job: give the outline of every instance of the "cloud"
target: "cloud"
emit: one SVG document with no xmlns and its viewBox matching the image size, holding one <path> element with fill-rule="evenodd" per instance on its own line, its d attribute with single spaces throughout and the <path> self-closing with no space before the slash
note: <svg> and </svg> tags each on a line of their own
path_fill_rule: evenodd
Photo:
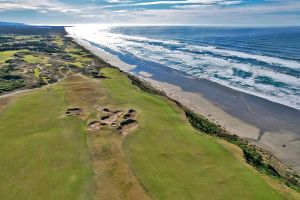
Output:
<svg viewBox="0 0 300 200">
<path fill-rule="evenodd" d="M 237 26 L 246 25 L 252 25 L 250 26 L 261 25 L 277 26 L 284 25 L 300 25 L 300 13 L 299 13 L 300 7 L 300 2 L 291 2 L 283 4 L 272 4 L 240 6 L 233 6 L 235 7 L 227 6 L 226 7 L 215 5 L 201 5 L 197 4 L 181 5 L 176 4 L 169 8 L 157 10 L 153 9 L 131 10 L 124 13 L 118 13 L 119 15 L 111 18 L 115 20 L 108 22 L 110 23 L 123 21 L 127 23 L 150 24 L 187 24 L 210 25 L 233 25 Z M 112 15 L 108 11 L 107 15 Z M 294 14 L 297 11 L 299 14 Z"/>
<path fill-rule="evenodd" d="M 203 4 L 193 4 L 181 5 L 183 4 L 178 5 L 178 4 L 173 6 L 173 8 L 178 9 L 189 9 L 206 8 L 210 8 L 214 6 L 220 5 L 224 6 L 235 5 L 242 3 L 244 1 L 221 1 L 219 2 L 215 2 L 212 4 L 207 4 L 209 3 Z"/>
<path fill-rule="evenodd" d="M 183 10 L 188 9 L 193 9 L 204 8 L 208 8 L 213 6 L 211 5 L 196 4 L 190 4 L 188 5 L 175 5 L 171 8 L 178 9 L 185 9 Z"/>
<path fill-rule="evenodd" d="M 111 3 L 124 3 L 131 2 L 133 1 L 125 0 L 106 0 L 106 2 Z"/>
<path fill-rule="evenodd" d="M 225 3 L 229 0 L 180 0 L 178 1 L 157 1 L 145 2 L 132 4 L 132 5 L 139 6 L 156 5 L 166 5 L 170 4 L 174 5 L 183 4 L 197 4 L 202 5 L 200 4 L 206 5 L 210 5 L 218 3 Z"/>
<path fill-rule="evenodd" d="M 0 10 L 4 11 L 15 10 L 15 11 L 22 10 L 31 10 L 38 11 L 42 13 L 48 13 L 49 11 L 53 11 L 65 13 L 80 13 L 81 11 L 82 10 L 67 5 L 57 1 L 41 0 L 43 1 L 37 0 L 14 0 L 10 1 L 0 1 Z"/>
<path fill-rule="evenodd" d="M 244 1 L 224 1 L 226 2 L 221 2 L 218 4 L 223 5 L 234 5 L 242 3 Z"/>
<path fill-rule="evenodd" d="M 125 13 L 129 11 L 127 10 L 117 10 L 112 12 L 119 13 Z"/>
<path fill-rule="evenodd" d="M 165 24 L 201 24 L 206 25 L 210 24 L 221 25 L 226 25 L 230 24 L 234 25 L 259 24 L 295 24 L 300 25 L 300 0 L 288 0 L 284 1 L 274 0 L 264 0 L 263 3 L 256 3 L 246 4 L 251 0 L 175 0 L 171 1 L 165 0 L 150 0 L 146 1 L 122 0 L 93 0 L 85 1 L 82 5 L 76 1 L 72 1 L 55 0 L 0 0 L 0 17 L 2 21 L 6 19 L 28 23 L 41 21 L 42 24 L 48 21 L 60 23 L 124 23 L 128 24 L 139 23 L 156 24 L 154 23 Z M 27 17 L 16 14 L 21 11 L 27 11 L 29 10 L 39 14 Z"/>
</svg>

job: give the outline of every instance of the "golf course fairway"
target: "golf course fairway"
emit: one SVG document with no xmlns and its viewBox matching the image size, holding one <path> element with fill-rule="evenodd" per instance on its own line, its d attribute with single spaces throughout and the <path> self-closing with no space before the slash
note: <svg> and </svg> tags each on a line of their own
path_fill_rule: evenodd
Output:
<svg viewBox="0 0 300 200">
<path fill-rule="evenodd" d="M 164 98 L 145 93 L 133 87 L 129 79 L 114 69 L 106 68 L 102 72 L 110 78 L 103 81 L 103 85 L 109 93 L 109 95 L 114 103 L 129 107 L 132 106 L 141 113 L 141 127 L 134 133 L 127 137 L 124 144 L 124 148 L 128 157 L 133 170 L 147 190 L 157 199 L 234 199 L 269 200 L 282 199 L 279 195 L 265 183 L 265 181 L 255 172 L 251 170 L 237 160 L 230 151 L 225 148 L 213 138 L 196 131 L 190 126 L 182 110 L 178 108 L 175 104 Z"/>
<path fill-rule="evenodd" d="M 284 199 L 281 194 L 271 187 L 259 173 L 239 159 L 216 138 L 208 136 L 193 129 L 186 118 L 184 112 L 173 102 L 163 97 L 146 93 L 134 86 L 126 75 L 113 68 L 104 68 L 100 71 L 109 78 L 104 79 L 78 78 L 73 83 L 65 81 L 21 95 L 7 105 L 0 114 L 0 199 L 108 199 L 128 199 L 130 195 L 136 199 L 184 200 L 199 199 L 273 200 Z M 113 108 L 124 109 L 135 109 L 138 113 L 139 127 L 125 137 L 114 130 L 107 130 L 95 132 L 86 132 L 86 125 L 90 117 L 97 117 L 93 110 L 95 104 Z M 80 106 L 86 112 L 83 117 L 65 116 L 65 110 L 71 106 Z M 98 141 L 101 147 L 98 151 L 95 147 L 94 139 Z M 101 192 L 97 196 L 97 191 L 107 187 L 108 183 L 111 188 Z M 119 145 L 120 147 L 117 152 L 109 149 Z M 138 193 L 131 193 L 133 186 Z M 76 89 L 75 83 L 80 85 L 81 89 Z M 89 88 L 91 92 L 89 98 L 88 91 L 83 88 Z M 123 182 L 128 183 L 125 188 L 121 186 Z M 144 190 L 143 196 L 138 196 L 133 194 L 140 194 Z M 98 154 L 99 160 L 95 158 Z"/>
<path fill-rule="evenodd" d="M 29 94 L 26 94 L 14 101 L 0 114 L 0 177 L 0 199 L 20 199 L 24 200 L 43 199 L 89 199 L 91 195 L 92 175 L 93 175 L 88 152 L 85 143 L 85 138 L 84 134 L 85 128 L 83 122 L 74 117 L 63 117 L 66 104 L 64 97 L 64 90 L 59 86 L 54 86 L 49 90 L 42 88 Z"/>
</svg>

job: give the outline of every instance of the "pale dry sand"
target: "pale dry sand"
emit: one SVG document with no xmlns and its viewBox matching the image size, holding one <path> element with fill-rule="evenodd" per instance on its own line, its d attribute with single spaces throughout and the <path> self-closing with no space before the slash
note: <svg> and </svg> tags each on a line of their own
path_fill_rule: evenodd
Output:
<svg viewBox="0 0 300 200">
<path fill-rule="evenodd" d="M 260 141 L 254 142 L 263 148 L 270 151 L 274 155 L 282 161 L 290 166 L 296 171 L 300 174 L 300 141 L 297 135 L 293 132 L 286 131 L 282 131 L 278 130 L 277 132 L 271 132 L 269 131 L 264 134 Z M 287 145 L 284 148 L 283 144 Z"/>
<path fill-rule="evenodd" d="M 139 74 L 140 75 L 146 78 L 151 78 L 153 75 L 150 73 L 144 71 L 140 71 Z"/>
</svg>

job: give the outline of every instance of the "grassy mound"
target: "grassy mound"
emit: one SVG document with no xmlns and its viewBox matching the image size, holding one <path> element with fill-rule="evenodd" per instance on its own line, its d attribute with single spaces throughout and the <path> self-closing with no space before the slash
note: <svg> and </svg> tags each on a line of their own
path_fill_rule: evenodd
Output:
<svg viewBox="0 0 300 200">
<path fill-rule="evenodd" d="M 133 169 L 146 189 L 157 199 L 200 199 L 281 199 L 280 195 L 273 190 L 257 173 L 247 167 L 236 159 L 231 152 L 218 143 L 215 138 L 200 134 L 191 127 L 188 122 L 183 111 L 179 109 L 176 105 L 165 99 L 149 94 L 143 92 L 133 87 L 129 79 L 115 70 L 107 68 L 101 71 L 111 79 L 103 80 L 104 87 L 107 89 L 112 100 L 115 104 L 123 105 L 128 107 L 133 106 L 140 112 L 142 116 L 140 128 L 126 140 L 124 147 Z"/>
</svg>

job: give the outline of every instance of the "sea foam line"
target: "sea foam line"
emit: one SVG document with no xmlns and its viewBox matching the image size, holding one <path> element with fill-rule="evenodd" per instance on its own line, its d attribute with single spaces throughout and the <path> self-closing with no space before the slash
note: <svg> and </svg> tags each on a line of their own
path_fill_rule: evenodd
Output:
<svg viewBox="0 0 300 200">
<path fill-rule="evenodd" d="M 129 53 L 141 59 L 152 61 L 177 70 L 184 71 L 193 76 L 207 79 L 237 90 L 257 96 L 298 109 L 300 109 L 300 97 L 293 95 L 289 88 L 277 88 L 273 86 L 255 83 L 255 78 L 260 75 L 270 77 L 273 81 L 283 82 L 300 90 L 300 82 L 298 78 L 280 73 L 260 67 L 254 67 L 249 64 L 241 63 L 235 63 L 234 60 L 220 58 L 187 52 L 183 50 L 208 51 L 225 56 L 234 56 L 242 58 L 248 58 L 257 60 L 272 64 L 277 64 L 285 66 L 293 65 L 293 68 L 300 69 L 300 65 L 298 62 L 280 59 L 266 56 L 249 54 L 242 52 L 220 49 L 210 46 L 181 45 L 179 42 L 159 40 L 143 37 L 129 36 L 117 33 L 111 33 L 109 28 L 103 29 L 96 27 L 88 30 L 76 27 L 68 30 L 75 37 L 83 39 L 104 46 L 124 55 Z M 235 68 L 253 73 L 253 77 L 247 79 L 243 79 L 239 77 L 233 77 L 232 72 L 232 68 Z M 171 45 L 182 46 L 181 50 L 171 50 L 163 46 L 149 44 L 152 43 L 161 43 L 167 45 Z M 215 75 L 226 77 L 228 80 L 217 79 Z M 244 88 L 245 85 L 252 86 L 249 88 Z M 204 69 L 199 69 L 204 66 L 207 67 Z"/>
</svg>

